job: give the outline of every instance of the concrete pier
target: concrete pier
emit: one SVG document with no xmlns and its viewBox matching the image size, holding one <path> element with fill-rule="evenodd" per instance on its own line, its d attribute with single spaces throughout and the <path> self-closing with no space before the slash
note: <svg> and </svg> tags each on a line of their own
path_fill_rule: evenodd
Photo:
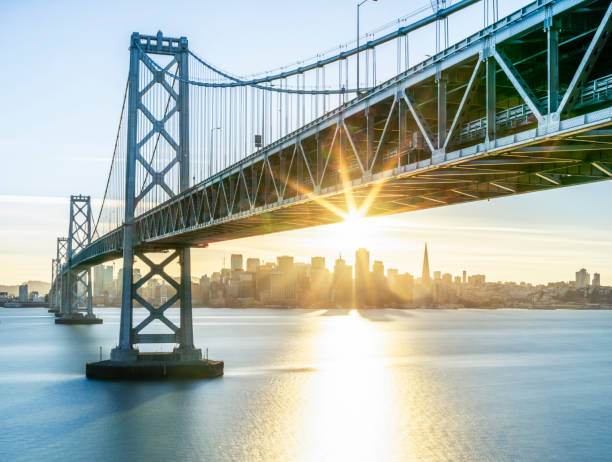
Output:
<svg viewBox="0 0 612 462">
<path fill-rule="evenodd" d="M 133 360 L 106 360 L 86 364 L 86 376 L 91 379 L 108 380 L 154 380 L 177 379 L 199 379 L 219 377 L 223 375 L 224 365 L 223 361 L 217 361 L 205 359 L 197 359 L 189 360 L 181 359 L 177 353 L 138 353 Z"/>
<path fill-rule="evenodd" d="M 68 316 L 63 316 L 57 312 L 56 314 L 55 324 L 81 325 L 102 324 L 103 320 L 94 316 L 86 316 L 80 313 L 74 313 Z M 59 315 L 61 317 L 56 317 Z"/>
</svg>

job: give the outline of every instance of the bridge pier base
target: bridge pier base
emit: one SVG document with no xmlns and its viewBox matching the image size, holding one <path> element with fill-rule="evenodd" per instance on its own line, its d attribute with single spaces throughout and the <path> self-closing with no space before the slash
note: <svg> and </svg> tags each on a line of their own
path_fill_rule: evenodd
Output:
<svg viewBox="0 0 612 462">
<path fill-rule="evenodd" d="M 122 319 L 126 327 L 120 333 L 119 346 L 112 350 L 110 360 L 88 363 L 86 367 L 86 376 L 91 379 L 114 380 L 200 379 L 223 376 L 224 363 L 202 358 L 202 350 L 193 346 L 190 263 L 190 251 L 187 247 L 175 250 L 160 263 L 154 263 L 150 257 L 142 252 L 137 252 L 138 258 L 149 267 L 149 272 L 137 281 L 133 282 L 131 272 L 124 267 L 124 281 L 123 292 Z M 176 290 L 176 293 L 160 306 L 156 307 L 139 295 L 138 290 L 156 274 Z M 141 352 L 133 346 L 140 343 L 175 344 L 173 351 L 160 353 Z M 133 300 L 138 301 L 150 314 L 135 327 L 132 326 L 133 316 Z M 181 272 L 180 283 L 169 276 L 163 269 L 178 258 Z M 180 323 L 177 327 L 164 313 L 176 302 L 180 302 Z M 143 333 L 144 328 L 157 320 L 170 329 L 171 333 Z M 128 260 L 123 264 L 134 263 L 128 252 Z"/>
<path fill-rule="evenodd" d="M 175 379 L 198 379 L 218 377 L 223 375 L 223 362 L 204 359 L 182 359 L 174 353 L 137 353 L 134 360 L 109 360 L 86 364 L 86 376 L 91 379 L 108 380 L 152 380 Z"/>
</svg>

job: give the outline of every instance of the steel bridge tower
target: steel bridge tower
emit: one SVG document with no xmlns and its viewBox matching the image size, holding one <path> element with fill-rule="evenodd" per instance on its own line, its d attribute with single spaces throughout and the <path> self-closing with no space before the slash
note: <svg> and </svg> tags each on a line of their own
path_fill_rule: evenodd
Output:
<svg viewBox="0 0 612 462">
<path fill-rule="evenodd" d="M 91 266 L 84 269 L 72 269 L 72 260 L 73 256 L 91 244 L 91 227 L 92 217 L 90 196 L 72 195 L 70 199 L 70 211 L 69 230 L 66 247 L 65 269 L 62 275 L 61 304 L 60 309 L 61 317 L 55 320 L 55 324 L 95 324 L 102 323 L 102 319 L 95 317 L 92 308 L 92 289 Z M 58 238 L 58 250 L 60 242 Z"/>
<path fill-rule="evenodd" d="M 157 185 L 167 192 L 170 197 L 174 197 L 189 188 L 189 98 L 188 69 L 188 42 L 186 38 L 165 38 L 160 31 L 156 36 L 145 36 L 134 32 L 131 37 L 128 103 L 127 162 L 126 166 L 125 213 L 123 249 L 122 299 L 119 344 L 111 353 L 111 361 L 141 361 L 153 358 L 137 350 L 133 345 L 144 343 L 168 343 L 178 345 L 165 359 L 172 361 L 196 361 L 202 358 L 201 350 L 194 347 L 193 339 L 190 258 L 190 250 L 187 246 L 172 248 L 170 254 L 159 264 L 154 263 L 143 251 L 135 252 L 134 248 L 137 243 L 137 232 L 135 224 L 136 209 L 148 191 Z M 138 290 L 155 275 L 160 276 L 176 290 L 175 294 L 159 307 L 155 307 L 139 294 Z M 165 160 L 165 165 L 160 166 L 147 159 L 141 149 L 145 142 L 154 136 L 162 136 L 172 148 L 172 158 Z M 147 107 L 145 94 L 157 84 L 168 92 L 174 106 L 172 111 L 157 120 L 152 108 Z M 167 81 L 165 72 L 154 67 L 146 55 L 164 55 L 171 60 L 164 70 L 177 65 L 179 79 L 177 92 Z M 136 171 L 139 163 L 151 177 L 151 183 L 138 195 L 136 189 Z M 134 300 L 148 310 L 148 317 L 137 325 L 133 326 L 133 312 Z M 180 304 L 180 327 L 165 316 L 165 311 L 178 300 Z M 150 269 L 140 280 L 134 281 L 134 262 L 136 256 Z M 169 329 L 170 333 L 142 333 L 144 329 L 156 319 Z M 179 167 L 179 184 L 173 188 L 166 181 L 166 174 L 177 163 Z M 180 282 L 176 281 L 165 272 L 165 267 L 177 259 L 180 269 Z M 174 113 L 178 113 L 178 136 L 167 128 L 167 122 Z M 151 80 L 140 89 L 143 65 L 150 72 Z M 138 126 L 150 122 L 150 129 L 139 137 Z"/>
<path fill-rule="evenodd" d="M 55 315 L 60 315 L 62 297 L 61 292 L 63 276 L 63 266 L 66 262 L 68 246 L 68 238 L 62 237 L 58 237 L 56 247 L 56 257 L 53 261 L 53 267 L 54 275 L 49 296 L 49 303 L 50 307 L 49 312 L 57 313 Z"/>
</svg>

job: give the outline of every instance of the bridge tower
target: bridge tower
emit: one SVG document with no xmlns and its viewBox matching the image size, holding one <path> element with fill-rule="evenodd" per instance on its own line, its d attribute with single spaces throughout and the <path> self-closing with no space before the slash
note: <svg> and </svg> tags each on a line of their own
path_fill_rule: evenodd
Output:
<svg viewBox="0 0 612 462">
<path fill-rule="evenodd" d="M 53 261 L 53 272 L 54 276 L 51 287 L 49 303 L 50 307 L 49 312 L 53 312 L 57 316 L 61 316 L 62 296 L 62 292 L 63 266 L 66 262 L 67 251 L 68 247 L 68 239 L 64 237 L 58 237 L 56 247 L 56 257 Z"/>
<path fill-rule="evenodd" d="M 201 349 L 195 348 L 193 339 L 190 258 L 190 249 L 186 246 L 164 246 L 171 253 L 160 263 L 156 264 L 143 250 L 134 221 L 138 207 L 146 202 L 147 193 L 157 186 L 171 198 L 189 188 L 189 121 L 188 42 L 185 37 L 175 38 L 164 37 L 161 31 L 153 37 L 135 33 L 131 35 L 128 99 L 126 176 L 122 285 L 122 297 L 119 344 L 111 353 L 111 361 L 89 364 L 87 370 L 88 377 L 109 378 L 143 378 L 162 375 L 161 363 L 163 362 L 163 376 L 177 373 L 194 377 L 222 375 L 223 362 L 202 360 Z M 160 276 L 177 292 L 160 306 L 155 307 L 139 294 L 138 290 L 155 275 Z M 143 145 L 153 137 L 162 138 L 167 142 L 172 154 L 161 161 L 147 158 Z M 159 117 L 147 98 L 147 93 L 156 86 L 161 86 L 168 94 L 167 112 Z M 142 353 L 133 345 L 142 343 L 175 344 L 173 352 L 161 355 Z M 133 306 L 135 300 L 148 310 L 148 317 L 137 325 L 133 326 Z M 180 322 L 179 326 L 165 316 L 165 311 L 178 300 L 180 304 Z M 140 192 L 136 191 L 137 168 L 143 168 L 151 182 Z M 134 266 L 135 256 L 150 269 L 138 282 L 134 280 Z M 180 278 L 177 282 L 165 272 L 165 267 L 178 259 Z M 144 329 L 155 321 L 160 321 L 167 333 L 143 333 Z M 167 179 L 169 171 L 178 164 L 178 184 Z M 178 130 L 169 128 L 171 116 L 178 116 Z M 161 55 L 166 64 L 160 66 L 149 56 Z M 159 366 L 157 371 L 153 366 L 137 367 L 153 360 Z M 177 78 L 173 78 L 167 73 L 171 69 L 176 69 Z"/>
<path fill-rule="evenodd" d="M 94 316 L 92 308 L 92 287 L 91 268 L 79 269 L 72 268 L 72 257 L 91 243 L 91 203 L 90 196 L 72 195 L 70 199 L 70 211 L 69 230 L 65 261 L 66 265 L 62 275 L 63 279 L 61 317 L 55 320 L 56 324 L 101 324 L 103 320 Z"/>
</svg>

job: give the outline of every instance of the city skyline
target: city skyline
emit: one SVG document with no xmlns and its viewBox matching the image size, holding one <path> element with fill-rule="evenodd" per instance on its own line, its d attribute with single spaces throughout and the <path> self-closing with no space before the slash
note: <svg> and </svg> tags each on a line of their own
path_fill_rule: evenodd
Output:
<svg viewBox="0 0 612 462">
<path fill-rule="evenodd" d="M 591 274 L 584 268 L 576 271 L 574 280 L 556 281 L 535 285 L 521 281 L 490 281 L 485 274 L 476 274 L 463 270 L 459 275 L 430 267 L 428 246 L 425 242 L 421 262 L 421 274 L 411 274 L 386 265 L 363 247 L 355 251 L 352 266 L 340 254 L 333 262 L 333 269 L 329 270 L 324 257 L 312 256 L 309 262 L 297 262 L 291 255 L 280 255 L 272 262 L 253 257 L 246 258 L 241 254 L 231 254 L 216 271 L 200 276 L 192 276 L 191 285 L 192 303 L 197 307 L 240 307 L 331 308 L 459 308 L 463 307 L 486 308 L 510 307 L 523 308 L 574 308 L 585 305 L 592 307 L 608 306 L 612 301 L 612 287 L 602 285 L 600 273 Z M 121 301 L 121 269 L 113 279 L 113 265 L 99 265 L 94 267 L 93 302 L 95 306 L 114 306 Z M 141 285 L 139 293 L 142 298 L 156 307 L 170 302 L 176 292 L 169 281 L 155 275 Z M 136 282 L 147 276 L 135 267 L 134 278 Z"/>
<path fill-rule="evenodd" d="M 360 248 L 353 252 L 353 258 L 340 254 L 334 259 L 330 260 L 322 256 L 316 255 L 309 256 L 308 261 L 297 261 L 294 256 L 286 254 L 278 255 L 267 261 L 261 257 L 239 254 L 230 254 L 228 258 L 223 258 L 223 263 L 211 272 L 192 275 L 192 281 L 197 281 L 204 277 L 210 277 L 214 274 L 221 274 L 234 271 L 255 272 L 259 266 L 279 267 L 279 259 L 291 258 L 291 263 L 309 269 L 313 267 L 331 272 L 336 271 L 339 260 L 346 264 L 352 278 L 357 282 L 359 271 L 376 272 L 376 264 L 382 265 L 383 273 L 388 277 L 390 271 L 394 274 L 403 273 L 413 277 L 415 281 L 419 280 L 426 282 L 444 279 L 450 275 L 454 281 L 459 277 L 464 283 L 471 277 L 481 278 L 482 282 L 522 284 L 537 286 L 562 282 L 573 283 L 579 288 L 584 288 L 592 284 L 596 286 L 607 286 L 601 283 L 601 273 L 595 271 L 591 272 L 585 268 L 577 270 L 565 279 L 548 281 L 544 283 L 536 284 L 523 280 L 497 280 L 488 278 L 486 274 L 469 271 L 467 267 L 456 273 L 449 272 L 437 266 L 430 266 L 430 249 L 426 241 L 419 263 L 422 270 L 415 273 L 405 272 L 399 269 L 388 265 L 374 254 L 365 248 Z M 94 295 L 99 295 L 100 287 L 116 287 L 121 279 L 121 269 L 115 270 L 115 264 L 101 264 L 93 267 L 94 279 Z M 142 275 L 140 268 L 135 268 L 135 280 L 141 279 Z M 153 275 L 152 280 L 163 282 L 163 278 Z M 356 264 L 361 260 L 361 265 Z M 177 278 L 177 274 L 171 276 Z"/>
<path fill-rule="evenodd" d="M 0 36 L 6 44 L 24 27 L 33 32 L 6 49 L 6 59 L 15 65 L 0 69 L 0 76 L 15 83 L 13 91 L 5 94 L 6 104 L 17 111 L 1 128 L 0 153 L 20 152 L 20 156 L 4 156 L 4 166 L 7 172 L 27 172 L 27 175 L 6 175 L 0 187 L 0 205 L 4 216 L 0 223 L 0 282 L 16 285 L 27 279 L 50 280 L 49 256 L 54 254 L 55 238 L 67 234 L 68 197 L 75 192 L 91 195 L 95 217 L 105 188 L 99 173 L 108 169 L 121 101 L 127 62 L 126 42 L 132 31 L 154 32 L 160 29 L 172 34 L 188 36 L 194 48 L 206 49 L 210 60 L 237 73 L 293 62 L 296 56 L 308 56 L 335 43 L 342 43 L 354 36 L 354 20 L 337 21 L 355 8 L 351 1 L 317 4 L 330 13 L 315 19 L 325 32 L 308 41 L 304 40 L 315 18 L 309 5 L 295 4 L 289 8 L 278 1 L 262 5 L 245 4 L 231 12 L 218 5 L 209 5 L 204 13 L 214 27 L 201 29 L 198 13 L 188 18 L 176 18 L 169 6 L 132 3 L 124 16 L 110 19 L 112 7 L 98 11 L 79 5 L 41 5 L 32 12 L 25 3 L 7 5 L 0 20 Z M 314 252 L 331 260 L 338 252 L 339 243 L 347 255 L 359 247 L 366 247 L 403 271 L 416 272 L 415 262 L 421 241 L 427 240 L 439 250 L 439 262 L 456 273 L 468 258 L 474 271 L 490 274 L 494 279 L 536 282 L 565 279 L 580 266 L 602 273 L 602 283 L 612 284 L 612 216 L 608 212 L 612 182 L 588 185 L 409 213 L 387 218 L 368 219 L 351 230 L 341 225 L 300 230 L 226 242 L 193 251 L 193 273 L 209 272 L 226 254 L 271 255 L 290 252 L 303 260 Z M 29 79 L 14 81 L 12 75 L 37 75 L 32 61 L 19 58 L 33 49 L 46 68 L 46 78 L 53 89 L 67 85 L 75 90 L 62 95 L 61 105 L 67 110 L 57 112 L 60 101 L 53 92 L 39 95 L 35 114 L 19 103 L 31 95 Z M 363 32 L 408 13 L 405 3 L 389 1 L 368 7 L 360 19 Z M 475 11 L 469 9 L 458 15 L 451 29 L 451 42 L 482 26 L 475 21 L 463 20 Z M 72 34 L 108 36 L 107 47 L 94 47 L 71 40 Z M 432 52 L 415 36 L 410 49 L 412 62 L 418 62 Z M 219 25 L 236 22 L 253 40 L 245 44 Z M 64 72 L 76 58 L 82 59 L 89 76 L 86 85 L 79 72 L 74 75 Z M 500 4 L 500 17 L 525 5 L 529 0 L 514 0 Z M 264 28 L 250 20 L 254 15 L 266 17 L 276 27 Z M 262 51 L 273 45 L 275 54 L 262 63 Z M 65 127 L 76 127 L 69 143 L 65 141 Z M 29 126 L 37 125 L 39 137 L 29 136 Z M 299 25 L 290 20 L 297 15 L 305 19 Z M 57 17 L 57 11 L 71 11 L 67 16 Z M 71 43 L 69 52 L 57 44 Z M 365 236 L 350 236 L 356 228 Z M 281 35 L 291 38 L 279 44 Z M 99 72 L 102 61 L 106 71 Z M 97 92 L 88 92 L 93 84 Z M 216 47 L 204 46 L 215 41 Z"/>
</svg>

